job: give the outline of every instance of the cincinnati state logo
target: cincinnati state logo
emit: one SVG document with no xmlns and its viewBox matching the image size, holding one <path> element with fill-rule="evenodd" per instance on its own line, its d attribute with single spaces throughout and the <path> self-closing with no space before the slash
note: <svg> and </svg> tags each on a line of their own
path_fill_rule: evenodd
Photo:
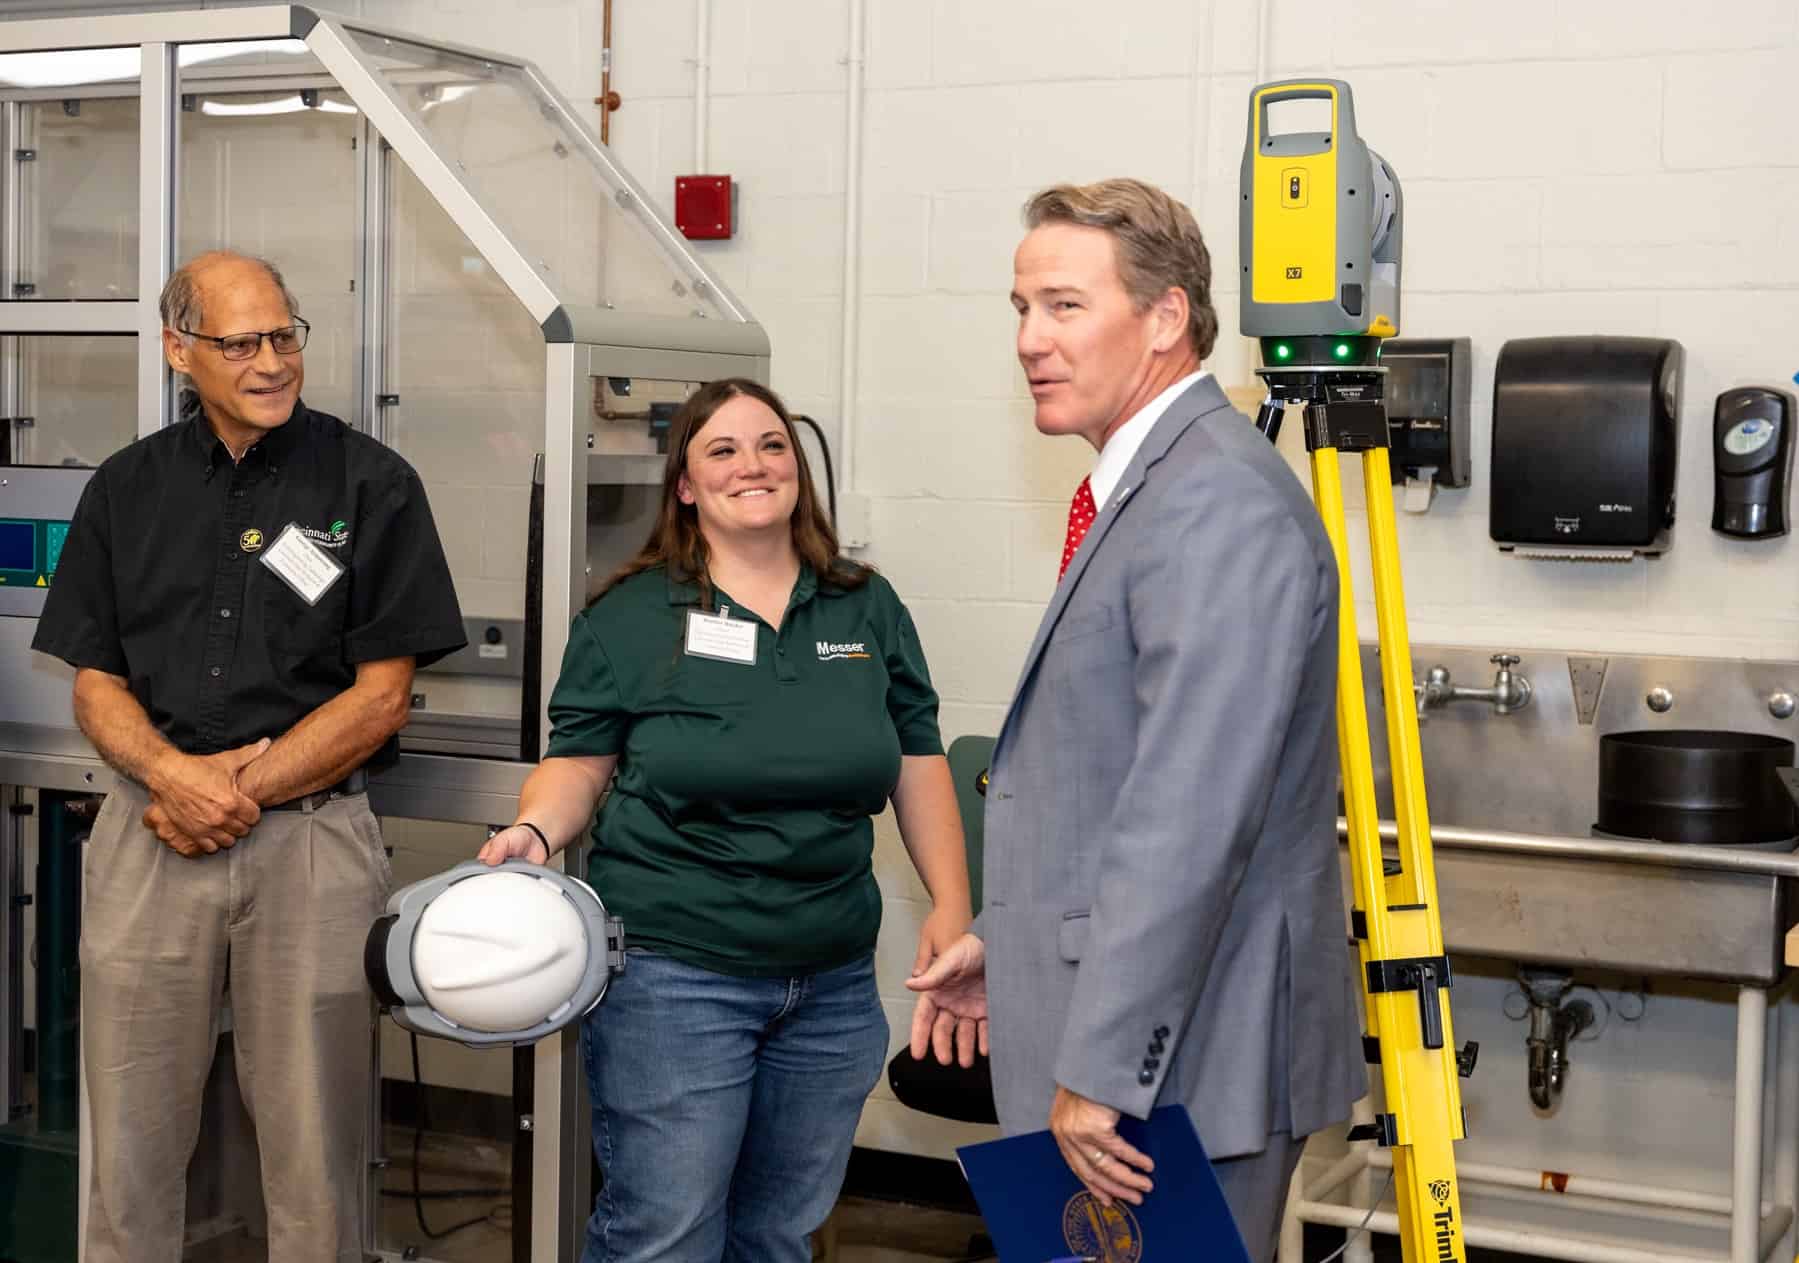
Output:
<svg viewBox="0 0 1799 1263">
<path fill-rule="evenodd" d="M 329 528 L 324 530 L 302 526 L 298 527 L 299 532 L 316 544 L 328 548 L 341 548 L 348 542 L 349 534 L 345 520 L 339 519 L 332 522 Z"/>
<path fill-rule="evenodd" d="M 842 643 L 822 641 L 815 641 L 817 660 L 821 662 L 852 659 L 867 659 L 871 657 L 865 642 L 852 642 Z"/>
<path fill-rule="evenodd" d="M 240 548 L 247 553 L 253 553 L 258 551 L 263 547 L 264 541 L 263 532 L 257 528 L 251 528 L 244 531 L 240 537 Z"/>
<path fill-rule="evenodd" d="M 1140 1263 L 1144 1250 L 1144 1235 L 1138 1222 L 1127 1207 L 1117 1201 L 1109 1206 L 1101 1204 L 1090 1191 L 1082 1190 L 1071 1197 L 1064 1209 L 1062 1227 L 1067 1248 L 1077 1255 L 1091 1257 L 1101 1263 Z"/>
</svg>

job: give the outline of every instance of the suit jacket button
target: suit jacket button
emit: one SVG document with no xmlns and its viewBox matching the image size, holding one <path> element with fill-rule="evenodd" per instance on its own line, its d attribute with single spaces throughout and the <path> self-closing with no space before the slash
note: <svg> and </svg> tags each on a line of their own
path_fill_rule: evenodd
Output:
<svg viewBox="0 0 1799 1263">
<path fill-rule="evenodd" d="M 1165 1046 L 1162 1039 L 1158 1038 L 1149 1047 L 1149 1051 L 1155 1055 L 1160 1055 L 1164 1050 Z"/>
<path fill-rule="evenodd" d="M 1138 1076 L 1138 1081 L 1141 1086 L 1149 1086 L 1153 1084 L 1155 1080 L 1155 1076 L 1152 1070 L 1146 1068 L 1141 1071 Z"/>
<path fill-rule="evenodd" d="M 1145 1059 L 1143 1064 L 1146 1069 L 1154 1070 L 1159 1067 L 1160 1062 L 1159 1058 L 1151 1056 Z"/>
<path fill-rule="evenodd" d="M 1161 1025 L 1156 1027 L 1153 1033 L 1155 1039 L 1160 1040 L 1165 1040 L 1170 1033 L 1170 1028 L 1164 1025 Z"/>
</svg>

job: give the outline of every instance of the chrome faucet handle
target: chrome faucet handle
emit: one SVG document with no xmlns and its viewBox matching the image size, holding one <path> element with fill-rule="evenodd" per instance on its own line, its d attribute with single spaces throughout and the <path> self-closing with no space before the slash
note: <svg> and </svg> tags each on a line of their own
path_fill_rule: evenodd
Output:
<svg viewBox="0 0 1799 1263">
<path fill-rule="evenodd" d="M 1439 664 L 1431 667 L 1427 672 L 1424 679 L 1415 681 L 1413 685 L 1416 702 L 1416 711 L 1421 723 L 1426 717 L 1430 709 L 1445 704 L 1452 696 L 1451 676 L 1447 668 Z"/>
<path fill-rule="evenodd" d="M 1532 686 L 1524 674 L 1513 670 L 1522 661 L 1518 654 L 1503 652 L 1491 655 L 1490 661 L 1498 667 L 1490 693 L 1495 712 L 1501 715 L 1509 714 L 1528 705 L 1532 695 Z"/>
</svg>

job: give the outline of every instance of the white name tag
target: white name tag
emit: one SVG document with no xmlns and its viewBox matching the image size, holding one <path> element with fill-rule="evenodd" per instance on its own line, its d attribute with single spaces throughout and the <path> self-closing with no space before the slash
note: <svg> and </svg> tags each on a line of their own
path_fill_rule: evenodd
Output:
<svg viewBox="0 0 1799 1263">
<path fill-rule="evenodd" d="M 314 605 L 345 572 L 346 567 L 304 535 L 295 523 L 289 523 L 272 544 L 265 549 L 260 558 L 262 563 L 310 605 Z"/>
<path fill-rule="evenodd" d="M 697 610 L 688 613 L 685 644 L 686 654 L 748 665 L 756 663 L 758 624 L 754 621 L 729 619 L 729 606 L 725 606 L 717 616 L 704 614 Z"/>
</svg>

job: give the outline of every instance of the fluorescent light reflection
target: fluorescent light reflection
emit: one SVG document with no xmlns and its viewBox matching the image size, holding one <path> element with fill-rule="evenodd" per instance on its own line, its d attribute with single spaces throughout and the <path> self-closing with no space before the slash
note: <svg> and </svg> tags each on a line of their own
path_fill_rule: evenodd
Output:
<svg viewBox="0 0 1799 1263">
<path fill-rule="evenodd" d="M 220 117 L 266 116 L 299 113 L 315 110 L 324 113 L 353 115 L 359 112 L 350 104 L 320 97 L 315 105 L 309 105 L 297 94 L 264 101 L 219 100 L 203 97 L 198 107 L 202 114 Z"/>
<path fill-rule="evenodd" d="M 140 48 L 127 47 L 35 52 L 0 55 L 0 87 L 30 89 L 84 86 L 135 80 L 141 76 Z M 181 45 L 177 62 L 182 69 L 212 63 L 236 60 L 247 62 L 269 60 L 272 65 L 281 65 L 281 59 L 312 56 L 303 40 L 287 39 Z"/>
</svg>

